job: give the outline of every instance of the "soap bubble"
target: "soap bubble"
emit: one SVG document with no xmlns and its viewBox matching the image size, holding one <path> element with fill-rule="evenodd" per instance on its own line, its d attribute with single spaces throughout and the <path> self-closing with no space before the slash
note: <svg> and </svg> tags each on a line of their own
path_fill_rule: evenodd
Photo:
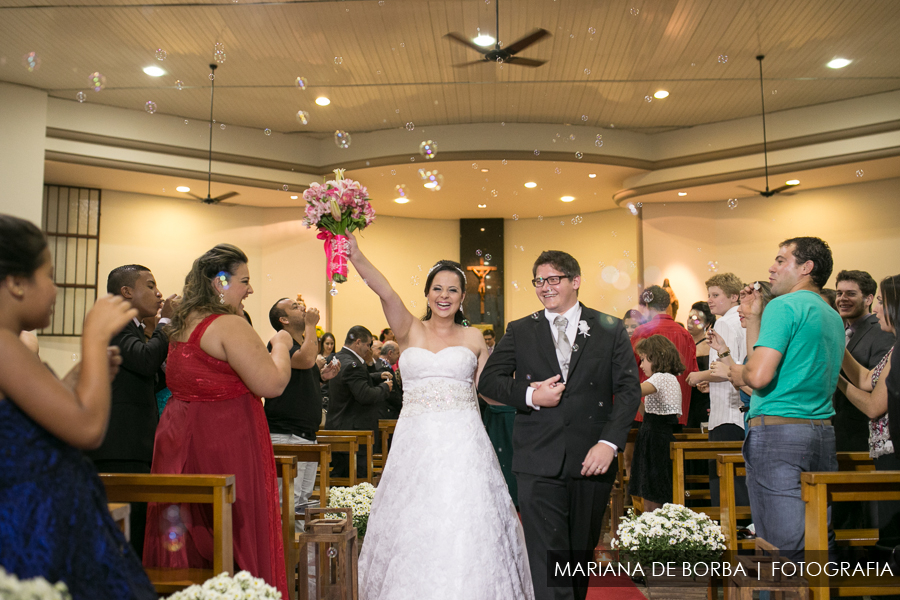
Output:
<svg viewBox="0 0 900 600">
<path fill-rule="evenodd" d="M 155 55 L 158 61 L 163 61 L 167 58 L 167 53 L 164 49 L 160 48 L 156 51 Z"/>
<path fill-rule="evenodd" d="M 183 81 L 181 80 L 176 80 L 175 82 L 175 86 L 177 90 L 181 91 L 183 89 L 184 85 Z"/>
<path fill-rule="evenodd" d="M 155 113 L 157 109 L 157 105 L 154 101 L 149 101 L 145 103 L 145 111 L 149 113 L 149 114 L 153 114 Z"/>
<path fill-rule="evenodd" d="M 555 171 L 555 174 L 559 174 L 561 173 L 561 169 L 558 167 L 556 167 L 554 171 Z"/>
<path fill-rule="evenodd" d="M 495 189 L 492 189 L 490 193 L 492 197 L 496 197 L 499 195 L 499 191 Z"/>
<path fill-rule="evenodd" d="M 23 63 L 26 68 L 29 72 L 33 72 L 39 68 L 41 63 L 41 59 L 37 56 L 35 52 L 30 52 L 25 54 L 23 58 Z"/>
<path fill-rule="evenodd" d="M 432 159 L 436 156 L 437 150 L 437 144 L 431 140 L 422 141 L 419 147 L 419 152 L 427 159 Z"/>
<path fill-rule="evenodd" d="M 601 134 L 597 134 L 594 144 L 597 147 L 602 147 L 604 142 L 603 141 L 602 136 Z"/>
<path fill-rule="evenodd" d="M 486 254 L 484 257 L 486 262 L 490 261 L 492 257 L 491 256 L 490 254 Z"/>
<path fill-rule="evenodd" d="M 514 221 L 517 221 L 519 219 L 518 214 L 513 214 L 512 217 Z"/>
<path fill-rule="evenodd" d="M 507 165 L 508 163 L 507 159 L 502 159 L 501 162 L 502 165 Z"/>
<path fill-rule="evenodd" d="M 226 53 L 222 49 L 214 51 L 214 58 L 215 62 L 219 64 L 223 64 L 226 60 Z"/>
<path fill-rule="evenodd" d="M 415 124 L 412 122 L 407 122 L 405 126 L 406 130 L 409 131 L 413 131 L 415 128 Z"/>
<path fill-rule="evenodd" d="M 307 79 L 301 76 L 296 78 L 295 83 L 298 88 L 298 89 L 305 90 L 307 86 Z"/>
<path fill-rule="evenodd" d="M 576 216 L 572 218 L 572 223 L 573 225 L 577 225 L 581 223 L 583 221 L 583 217 L 579 216 L 581 215 L 576 215 Z"/>
<path fill-rule="evenodd" d="M 482 250 L 478 249 L 476 251 L 476 256 L 482 256 Z"/>
<path fill-rule="evenodd" d="M 78 362 L 80 358 L 78 354 L 77 353 L 73 353 L 71 357 L 71 358 L 73 362 Z"/>
<path fill-rule="evenodd" d="M 269 128 L 265 128 L 264 131 L 263 131 L 266 136 L 270 136 L 272 132 L 273 131 Z"/>
<path fill-rule="evenodd" d="M 221 130 L 225 130 L 226 128 L 226 124 L 222 123 L 219 126 Z"/>
<path fill-rule="evenodd" d="M 711 272 L 717 272 L 718 268 L 718 262 L 716 261 L 709 261 L 708 264 L 708 270 Z"/>
<path fill-rule="evenodd" d="M 542 221 L 543 220 L 543 216 L 541 215 L 539 215 L 538 218 L 539 221 Z"/>
<path fill-rule="evenodd" d="M 735 198 L 731 198 L 727 200 L 727 205 L 729 209 L 735 209 L 738 204 L 738 200 Z"/>
<path fill-rule="evenodd" d="M 473 162 L 471 166 L 473 170 L 477 170 L 478 168 L 478 164 Z"/>
<path fill-rule="evenodd" d="M 336 56 L 334 59 L 334 64 L 339 65 L 341 65 L 343 61 L 343 58 L 340 56 Z"/>
<path fill-rule="evenodd" d="M 411 285 L 418 286 L 420 282 L 420 281 L 419 277 L 415 275 L 411 276 Z"/>
<path fill-rule="evenodd" d="M 647 94 L 644 98 L 647 103 L 651 103 L 653 99 L 652 96 L 648 95 Z"/>
<path fill-rule="evenodd" d="M 519 291 L 520 289 L 519 285 L 517 281 L 518 280 L 513 280 L 511 283 L 513 287 L 516 291 Z"/>
<path fill-rule="evenodd" d="M 536 149 L 534 151 L 534 155 L 537 156 L 541 155 L 540 154 L 540 150 Z"/>
<path fill-rule="evenodd" d="M 106 82 L 106 77 L 98 72 L 94 72 L 89 76 L 90 83 L 90 87 L 96 92 L 98 92 L 105 88 Z"/>
<path fill-rule="evenodd" d="M 330 558 L 334 558 L 337 556 L 338 552 L 334 547 L 330 547 L 327 552 L 328 557 Z"/>
<path fill-rule="evenodd" d="M 638 16 L 640 12 L 640 11 L 638 8 L 634 7 L 632 8 L 631 8 L 630 12 L 632 16 Z"/>
<path fill-rule="evenodd" d="M 406 198 L 406 188 L 405 184 L 400 184 L 394 187 L 398 197 L 405 198 Z"/>
<path fill-rule="evenodd" d="M 856 177 L 863 177 L 864 175 L 864 171 L 861 169 L 860 169 L 856 171 Z"/>
<path fill-rule="evenodd" d="M 718 62 L 721 64 L 726 64 L 728 60 L 728 56 L 723 54 L 722 54 L 718 56 Z"/>
<path fill-rule="evenodd" d="M 591 74 L 591 70 L 589 68 L 585 68 L 584 70 L 584 74 L 586 75 L 590 75 Z"/>
<path fill-rule="evenodd" d="M 296 118 L 299 123 L 303 125 L 307 125 L 309 121 L 309 113 L 303 110 L 299 110 L 296 114 Z"/>
<path fill-rule="evenodd" d="M 641 299 L 644 304 L 648 304 L 652 301 L 654 297 L 651 291 L 647 290 L 645 290 L 642 294 Z"/>
<path fill-rule="evenodd" d="M 86 95 L 82 91 L 78 91 L 76 95 L 76 99 L 79 103 L 83 103 L 86 99 Z"/>
<path fill-rule="evenodd" d="M 286 184 L 285 183 L 282 187 L 283 191 L 287 192 L 288 190 L 289 192 L 289 186 Z"/>
<path fill-rule="evenodd" d="M 330 288 L 329 293 L 331 296 L 335 296 L 338 294 L 338 290 L 336 286 L 336 283 L 332 281 L 331 286 L 331 290 Z"/>
<path fill-rule="evenodd" d="M 215 75 L 214 73 L 210 73 L 208 76 L 209 80 L 212 81 L 215 79 Z"/>
<path fill-rule="evenodd" d="M 588 120 L 588 116 L 583 114 L 581 117 L 582 122 L 583 121 L 587 121 Z"/>
<path fill-rule="evenodd" d="M 596 29 L 593 27 L 589 27 L 588 32 L 592 35 L 596 33 Z"/>
<path fill-rule="evenodd" d="M 577 159 L 582 159 L 583 157 L 583 153 L 579 151 L 575 153 Z"/>
</svg>

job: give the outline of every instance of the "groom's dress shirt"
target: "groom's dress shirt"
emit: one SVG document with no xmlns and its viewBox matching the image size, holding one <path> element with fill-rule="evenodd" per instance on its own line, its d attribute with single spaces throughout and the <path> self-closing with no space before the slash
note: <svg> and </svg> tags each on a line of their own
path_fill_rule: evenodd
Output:
<svg viewBox="0 0 900 600">
<path fill-rule="evenodd" d="M 553 313 L 546 309 L 543 312 L 545 318 L 550 324 L 550 328 L 556 349 L 556 354 L 560 367 L 561 371 L 565 372 L 571 360 L 571 356 L 563 356 L 558 346 L 558 338 L 559 332 L 555 323 L 555 319 L 559 316 L 564 317 L 567 321 L 565 333 L 573 352 L 575 351 L 578 326 L 581 316 L 581 306 L 580 302 L 576 302 L 574 306 L 560 316 L 558 313 Z M 535 389 L 530 387 L 526 391 L 526 404 L 531 408 L 535 410 L 540 410 L 539 406 L 533 404 L 532 399 Z M 617 448 L 614 444 L 605 440 L 598 440 L 611 447 L 617 454 Z"/>
</svg>

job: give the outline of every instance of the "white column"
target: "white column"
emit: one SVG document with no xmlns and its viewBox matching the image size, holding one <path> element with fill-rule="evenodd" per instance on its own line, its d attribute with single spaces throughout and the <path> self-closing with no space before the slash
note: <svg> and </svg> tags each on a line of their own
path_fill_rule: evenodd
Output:
<svg viewBox="0 0 900 600">
<path fill-rule="evenodd" d="M 40 226 L 43 206 L 44 158 L 47 115 L 47 93 L 38 89 L 0 82 L 0 213 L 8 214 L 27 219 Z"/>
</svg>

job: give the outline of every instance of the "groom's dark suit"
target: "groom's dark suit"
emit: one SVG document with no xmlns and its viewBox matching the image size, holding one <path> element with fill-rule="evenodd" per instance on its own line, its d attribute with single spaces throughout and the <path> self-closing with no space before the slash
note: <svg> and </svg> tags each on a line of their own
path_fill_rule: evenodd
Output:
<svg viewBox="0 0 900 600">
<path fill-rule="evenodd" d="M 591 552 L 600 539 L 602 518 L 616 474 L 615 460 L 604 475 L 586 477 L 581 475 L 582 464 L 590 449 L 601 440 L 611 443 L 621 451 L 625 445 L 632 420 L 640 402 L 640 388 L 632 348 L 621 320 L 581 305 L 581 320 L 587 324 L 587 336 L 580 327 L 573 344 L 565 390 L 558 405 L 534 410 L 526 404 L 526 391 L 530 385 L 561 374 L 550 324 L 542 311 L 510 323 L 504 336 L 494 349 L 480 377 L 478 391 L 486 397 L 517 408 L 513 440 L 513 469 L 518 479 L 520 504 L 536 598 L 585 598 L 587 579 L 576 579 L 572 587 L 547 588 L 548 552 Z"/>
</svg>

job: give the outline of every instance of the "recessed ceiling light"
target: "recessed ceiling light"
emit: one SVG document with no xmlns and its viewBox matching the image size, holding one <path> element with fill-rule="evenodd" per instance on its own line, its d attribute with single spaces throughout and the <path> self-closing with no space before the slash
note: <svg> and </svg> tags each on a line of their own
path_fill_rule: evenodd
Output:
<svg viewBox="0 0 900 600">
<path fill-rule="evenodd" d="M 489 172 L 489 169 L 487 168 L 483 168 L 482 167 L 481 172 L 485 173 Z"/>
<path fill-rule="evenodd" d="M 853 61 L 848 59 L 840 58 L 836 58 L 828 62 L 826 66 L 833 69 L 838 69 L 843 68 L 849 65 Z"/>
<path fill-rule="evenodd" d="M 682 197 L 687 195 L 687 192 L 678 192 L 678 196 L 682 196 Z"/>
<path fill-rule="evenodd" d="M 394 202 L 400 204 L 405 204 L 409 202 L 409 199 L 405 197 L 398 197 L 394 199 Z"/>
<path fill-rule="evenodd" d="M 149 66 L 144 68 L 143 67 L 143 72 L 149 76 L 158 77 L 165 75 L 167 73 L 162 68 L 155 66 Z"/>
<path fill-rule="evenodd" d="M 436 187 L 438 182 L 432 181 L 429 182 L 422 185 L 427 189 L 431 189 Z"/>
<path fill-rule="evenodd" d="M 317 98 L 316 97 L 315 103 L 320 106 L 326 106 L 330 104 L 330 100 L 327 97 L 321 96 Z"/>
<path fill-rule="evenodd" d="M 478 204 L 478 208 L 482 209 L 487 207 L 487 205 L 485 204 Z"/>
<path fill-rule="evenodd" d="M 527 182 L 523 185 L 527 188 L 532 189 L 530 188 L 534 188 L 538 185 L 534 182 Z"/>
<path fill-rule="evenodd" d="M 177 188 L 176 186 L 176 191 L 180 192 L 185 193 L 190 191 L 190 188 L 187 186 L 178 186 Z"/>
<path fill-rule="evenodd" d="M 485 228 L 480 228 L 480 231 L 483 232 L 485 231 Z"/>
<path fill-rule="evenodd" d="M 298 196 L 297 195 L 293 195 L 290 197 L 293 201 L 294 200 L 298 199 Z"/>
<path fill-rule="evenodd" d="M 663 99 L 669 96 L 669 92 L 665 90 L 660 90 L 656 92 L 655 92 L 653 96 L 658 99 Z"/>
<path fill-rule="evenodd" d="M 793 186 L 801 184 L 799 183 L 801 182 L 797 179 L 793 179 L 785 182 L 787 186 L 788 185 Z"/>
<path fill-rule="evenodd" d="M 587 175 L 589 176 L 587 177 L 592 178 L 596 178 L 596 174 L 595 173 L 591 173 Z"/>
<path fill-rule="evenodd" d="M 572 196 L 564 196 L 559 199 L 564 202 L 570 202 L 574 201 L 575 198 Z"/>
<path fill-rule="evenodd" d="M 477 45 L 484 47 L 490 46 L 494 44 L 496 40 L 491 35 L 481 34 L 472 40 Z"/>
</svg>

